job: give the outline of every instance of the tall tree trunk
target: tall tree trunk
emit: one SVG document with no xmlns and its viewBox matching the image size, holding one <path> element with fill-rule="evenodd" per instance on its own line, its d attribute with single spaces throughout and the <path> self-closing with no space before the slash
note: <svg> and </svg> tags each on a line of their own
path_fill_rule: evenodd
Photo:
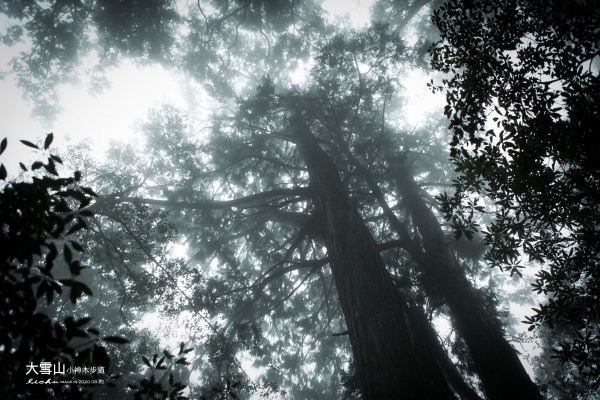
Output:
<svg viewBox="0 0 600 400">
<path fill-rule="evenodd" d="M 368 400 L 395 399 L 450 399 L 454 397 L 432 352 L 428 336 L 421 334 L 418 315 L 422 310 L 410 307 L 406 297 L 394 285 L 379 253 L 376 243 L 361 217 L 352 205 L 335 166 L 327 154 L 320 148 L 305 122 L 299 117 L 294 117 L 290 123 L 298 149 L 307 166 L 310 177 L 312 197 L 322 224 L 334 279 L 348 328 L 350 340 L 364 398 Z"/>
<path fill-rule="evenodd" d="M 458 261 L 449 247 L 439 222 L 420 194 L 418 187 L 410 174 L 403 170 L 397 176 L 404 203 L 411 214 L 423 241 L 426 264 L 424 268 L 426 278 L 445 299 L 449 307 L 459 333 L 466 343 L 487 396 L 491 400 L 522 399 L 542 399 L 540 392 L 525 370 L 514 349 L 504 337 L 500 323 L 494 311 L 486 310 L 480 294 L 472 287 Z"/>
</svg>

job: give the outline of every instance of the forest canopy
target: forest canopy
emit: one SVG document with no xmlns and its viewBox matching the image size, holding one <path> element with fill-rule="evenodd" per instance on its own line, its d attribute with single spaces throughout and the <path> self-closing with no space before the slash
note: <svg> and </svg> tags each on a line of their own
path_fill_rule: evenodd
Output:
<svg viewBox="0 0 600 400">
<path fill-rule="evenodd" d="M 34 115 L 50 124 L 62 111 L 57 88 L 78 80 L 91 81 L 91 90 L 104 90 L 111 70 L 126 62 L 159 66 L 181 76 L 211 104 L 210 114 L 168 105 L 149 111 L 136 142 L 113 145 L 102 162 L 94 161 L 85 142 L 56 154 L 48 149 L 58 131 L 36 143 L 22 141 L 46 156 L 3 184 L 0 199 L 2 218 L 2 294 L 10 293 L 0 311 L 0 362 L 4 375 L 0 392 L 15 398 L 85 398 L 238 399 L 243 398 L 344 399 L 590 399 L 598 397 L 600 352 L 598 258 L 600 216 L 599 175 L 594 159 L 594 127 L 598 125 L 600 8 L 597 1 L 504 1 L 376 0 L 370 5 L 371 21 L 362 27 L 329 16 L 321 2 L 285 0 L 176 1 L 32 0 L 1 2 L 0 38 L 4 44 L 25 49 L 11 60 L 8 75 L 16 80 Z M 102 384 L 60 384 L 28 388 L 33 363 L 103 366 Z M 446 108 L 414 125 L 408 124 L 407 79 L 412 70 L 431 76 L 430 90 L 446 94 Z M 0 179 L 9 179 L 2 165 Z"/>
</svg>

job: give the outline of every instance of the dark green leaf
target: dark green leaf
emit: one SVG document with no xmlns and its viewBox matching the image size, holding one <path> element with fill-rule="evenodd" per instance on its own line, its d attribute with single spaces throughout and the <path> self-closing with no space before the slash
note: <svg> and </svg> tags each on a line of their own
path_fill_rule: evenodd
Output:
<svg viewBox="0 0 600 400">
<path fill-rule="evenodd" d="M 71 290 L 69 294 L 69 298 L 72 303 L 75 304 L 76 304 L 77 300 L 81 297 L 82 293 L 82 292 L 79 286 L 75 285 L 72 285 Z"/>
<path fill-rule="evenodd" d="M 94 213 L 90 210 L 83 210 L 79 212 L 80 215 L 86 217 L 90 217 L 94 215 Z"/>
<path fill-rule="evenodd" d="M 81 318 L 75 322 L 75 325 L 79 327 L 80 327 L 88 323 L 92 320 L 92 317 L 83 317 L 85 318 Z"/>
<path fill-rule="evenodd" d="M 91 289 L 87 285 L 80 282 L 78 282 L 80 286 L 81 287 L 83 292 L 90 296 L 93 296 L 93 293 Z"/>
<path fill-rule="evenodd" d="M 43 166 L 50 174 L 57 176 L 59 176 L 59 175 L 55 167 L 54 161 L 50 160 L 48 164 Z"/>
<path fill-rule="evenodd" d="M 102 339 L 102 340 L 108 342 L 118 344 L 123 344 L 131 342 L 127 339 L 122 337 L 116 336 L 108 336 L 103 338 Z"/>
<path fill-rule="evenodd" d="M 70 248 L 67 244 L 65 244 L 63 249 L 63 253 L 65 261 L 70 264 L 72 261 L 72 252 Z"/>
<path fill-rule="evenodd" d="M 48 149 L 51 144 L 53 140 L 53 133 L 51 133 L 47 135 L 44 143 L 44 149 Z"/>
<path fill-rule="evenodd" d="M 73 248 L 74 249 L 79 252 L 83 252 L 84 250 L 83 246 L 79 243 L 75 241 L 70 241 L 70 243 Z"/>
<path fill-rule="evenodd" d="M 149 367 L 152 367 L 152 365 L 150 361 L 147 357 L 143 356 L 142 355 L 142 359 L 145 364 Z"/>
<path fill-rule="evenodd" d="M 38 146 L 34 144 L 29 141 L 25 140 L 20 140 L 21 142 L 22 143 L 27 146 L 32 148 L 39 149 L 39 147 Z"/>
<path fill-rule="evenodd" d="M 96 344 L 94 346 L 92 354 L 94 363 L 97 363 L 105 367 L 105 368 L 109 368 L 110 364 L 110 359 L 106 350 L 103 346 Z"/>
<path fill-rule="evenodd" d="M 82 229 L 86 227 L 86 224 L 80 219 L 78 219 L 78 222 L 71 227 L 67 232 L 67 235 L 69 235 Z"/>
<path fill-rule="evenodd" d="M 72 279 L 59 279 L 59 281 L 62 285 L 70 287 L 71 285 L 72 287 L 74 282 L 76 282 Z"/>
<path fill-rule="evenodd" d="M 91 327 L 92 328 L 88 328 L 87 331 L 97 336 L 98 336 L 100 332 L 99 331 L 98 329 Z"/>
<path fill-rule="evenodd" d="M 91 189 L 86 187 L 82 187 L 81 190 L 87 194 L 91 196 L 95 197 L 99 196 Z"/>
<path fill-rule="evenodd" d="M 69 265 L 69 269 L 72 275 L 75 276 L 79 275 L 81 271 L 82 268 L 80 262 L 76 260 L 76 261 L 71 262 Z"/>
<path fill-rule="evenodd" d="M 65 286 L 71 287 L 70 298 L 71 302 L 75 304 L 77 299 L 81 297 L 83 293 L 85 293 L 92 297 L 93 293 L 89 287 L 85 284 L 81 282 L 71 279 L 62 279 L 58 281 Z"/>
</svg>

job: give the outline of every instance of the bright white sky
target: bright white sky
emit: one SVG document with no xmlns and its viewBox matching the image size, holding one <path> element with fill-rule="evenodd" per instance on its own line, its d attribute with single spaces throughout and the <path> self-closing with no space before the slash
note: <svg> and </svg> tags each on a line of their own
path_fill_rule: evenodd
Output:
<svg viewBox="0 0 600 400">
<path fill-rule="evenodd" d="M 345 20 L 353 27 L 361 27 L 367 25 L 370 21 L 370 8 L 374 1 L 375 0 L 323 0 L 322 6 L 331 16 Z"/>
<path fill-rule="evenodd" d="M 0 121 L 0 137 L 8 137 L 9 145 L 6 163 L 10 174 L 16 171 L 16 161 L 29 152 L 25 147 L 17 143 L 19 139 L 26 139 L 34 142 L 49 132 L 54 132 L 57 145 L 65 144 L 67 137 L 74 141 L 91 140 L 97 147 L 97 155 L 103 153 L 111 140 L 121 140 L 133 137 L 135 132 L 134 126 L 136 121 L 144 118 L 149 109 L 165 104 L 171 104 L 186 109 L 186 92 L 176 77 L 159 67 L 137 67 L 131 64 L 124 64 L 107 75 L 112 86 L 97 96 L 90 94 L 84 85 L 64 85 L 59 91 L 60 103 L 64 110 L 52 125 L 46 126 L 35 120 L 31 116 L 29 105 L 24 101 L 13 79 L 9 77 L 0 82 L 0 107 L 3 115 Z"/>
</svg>

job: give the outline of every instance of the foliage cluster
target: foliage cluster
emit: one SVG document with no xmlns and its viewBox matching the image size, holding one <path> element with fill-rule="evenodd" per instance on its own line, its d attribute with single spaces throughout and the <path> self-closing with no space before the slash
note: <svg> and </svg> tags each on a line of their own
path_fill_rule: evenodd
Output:
<svg viewBox="0 0 600 400">
<path fill-rule="evenodd" d="M 68 291 L 70 301 L 75 304 L 86 294 L 91 296 L 92 290 L 78 278 L 84 268 L 79 259 L 79 253 L 84 250 L 81 244 L 71 237 L 74 233 L 86 227 L 88 218 L 93 214 L 87 209 L 95 194 L 90 188 L 79 186 L 81 175 L 78 171 L 70 178 L 60 178 L 55 166 L 63 162 L 58 156 L 50 155 L 46 162 L 34 161 L 29 169 L 21 163 L 22 170 L 34 172 L 30 180 L 5 182 L 0 195 L 1 246 L 0 251 L 0 289 L 3 299 L 0 311 L 1 372 L 4 382 L 1 388 L 3 398 L 76 398 L 89 395 L 85 388 L 77 385 L 26 385 L 27 380 L 38 376 L 27 376 L 28 364 L 38 365 L 42 361 L 62 364 L 67 367 L 89 365 L 104 366 L 108 372 L 110 362 L 106 349 L 101 343 L 99 329 L 85 326 L 91 321 L 90 317 L 76 318 L 70 316 L 58 321 L 51 318 L 41 310 L 44 301 L 49 305 L 59 297 L 63 291 Z M 43 150 L 48 150 L 54 136 L 50 133 L 46 138 Z M 0 165 L 0 177 L 3 181 L 7 178 L 4 165 Z M 0 143 L 0 154 L 7 149 L 7 138 Z M 119 337 L 104 337 L 105 342 L 120 341 Z M 27 141 L 21 141 L 27 146 L 38 149 L 37 145 Z M 40 174 L 40 170 L 45 170 L 47 174 Z"/>
<path fill-rule="evenodd" d="M 600 117 L 599 33 L 600 14 L 597 1 L 481 1 L 463 3 L 450 0 L 433 15 L 434 24 L 440 29 L 442 40 L 431 49 L 433 67 L 449 75 L 436 90 L 446 89 L 448 104 L 445 111 L 453 133 L 450 154 L 459 176 L 454 180 L 455 193 L 440 195 L 443 210 L 457 233 L 469 235 L 479 228 L 480 216 L 488 214 L 493 218 L 483 228 L 486 242 L 490 247 L 485 259 L 492 265 L 519 275 L 527 260 L 540 266 L 532 290 L 548 297 L 525 322 L 531 325 L 530 329 L 544 325 L 557 328 L 553 345 L 561 361 L 576 364 L 582 379 L 596 385 L 600 376 L 600 279 L 599 270 L 600 179 L 595 146 Z M 482 199 L 491 199 L 491 207 L 485 208 Z"/>
</svg>

